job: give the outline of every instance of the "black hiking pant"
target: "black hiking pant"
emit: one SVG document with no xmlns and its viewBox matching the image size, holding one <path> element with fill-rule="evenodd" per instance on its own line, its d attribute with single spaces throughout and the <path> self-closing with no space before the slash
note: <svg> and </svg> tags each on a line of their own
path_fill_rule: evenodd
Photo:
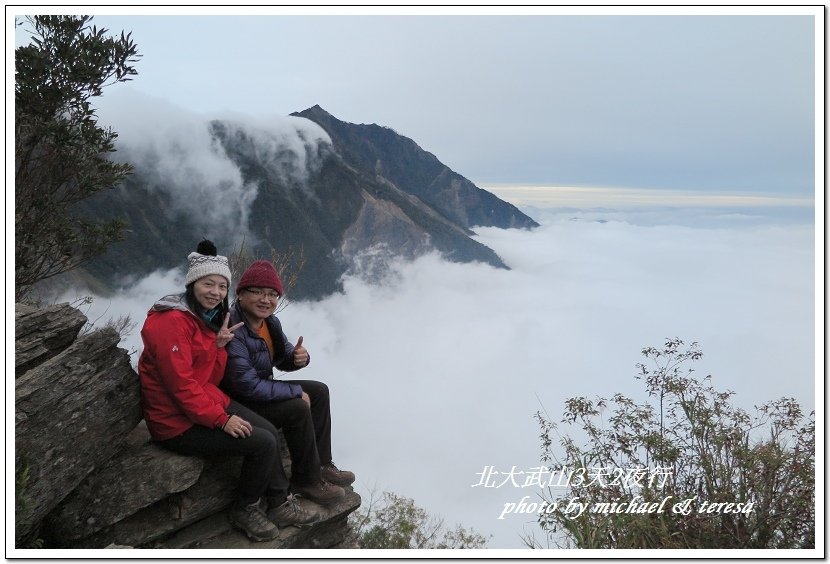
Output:
<svg viewBox="0 0 830 564">
<path fill-rule="evenodd" d="M 321 481 L 321 466 L 330 463 L 332 459 L 331 448 L 331 423 L 329 389 L 323 382 L 303 380 L 293 380 L 286 382 L 298 385 L 309 395 L 311 403 L 310 408 L 302 398 L 268 402 L 248 402 L 248 406 L 275 426 L 282 429 L 291 457 L 291 481 L 299 485 L 312 485 Z"/>
<path fill-rule="evenodd" d="M 254 429 L 249 437 L 236 438 L 219 429 L 199 425 L 195 425 L 180 435 L 157 443 L 172 451 L 186 455 L 212 457 L 243 456 L 243 463 L 237 493 L 236 507 L 240 508 L 258 501 L 263 495 L 275 499 L 281 504 L 287 498 L 288 482 L 280 459 L 277 429 L 270 422 L 242 404 L 232 400 L 226 412 L 236 415 L 249 422 Z"/>
</svg>

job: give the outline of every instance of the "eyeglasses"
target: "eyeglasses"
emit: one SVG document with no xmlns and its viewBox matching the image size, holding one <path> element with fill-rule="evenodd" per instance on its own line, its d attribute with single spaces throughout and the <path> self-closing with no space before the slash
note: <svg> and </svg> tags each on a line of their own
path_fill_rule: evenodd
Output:
<svg viewBox="0 0 830 564">
<path fill-rule="evenodd" d="M 277 301 L 280 297 L 278 293 L 274 291 L 267 291 L 262 289 L 254 288 L 247 288 L 244 290 L 259 298 L 263 296 L 271 301 Z"/>
</svg>

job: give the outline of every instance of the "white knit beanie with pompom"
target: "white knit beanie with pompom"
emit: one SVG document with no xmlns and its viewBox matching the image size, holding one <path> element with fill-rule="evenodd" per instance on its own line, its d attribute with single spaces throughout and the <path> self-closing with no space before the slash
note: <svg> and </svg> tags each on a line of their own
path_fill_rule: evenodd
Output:
<svg viewBox="0 0 830 564">
<path fill-rule="evenodd" d="M 224 256 L 218 255 L 215 245 L 210 240 L 203 240 L 198 244 L 196 252 L 193 252 L 188 255 L 188 270 L 185 280 L 185 287 L 203 277 L 210 275 L 221 275 L 227 280 L 229 288 L 231 284 L 231 274 L 228 263 L 228 259 Z"/>
</svg>

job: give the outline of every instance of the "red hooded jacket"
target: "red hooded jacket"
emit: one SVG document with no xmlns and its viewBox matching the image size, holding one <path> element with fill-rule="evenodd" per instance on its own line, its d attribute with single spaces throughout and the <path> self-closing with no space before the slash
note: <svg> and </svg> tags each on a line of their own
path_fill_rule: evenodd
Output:
<svg viewBox="0 0 830 564">
<path fill-rule="evenodd" d="M 226 411 L 231 399 L 217 387 L 223 376 L 227 358 L 225 348 L 216 348 L 216 334 L 185 305 L 184 294 L 167 296 L 158 301 L 149 312 L 141 332 L 144 346 L 138 365 L 144 416 L 151 436 L 156 440 L 166 440 L 181 434 L 196 424 L 214 428 L 222 426 L 228 418 Z"/>
</svg>

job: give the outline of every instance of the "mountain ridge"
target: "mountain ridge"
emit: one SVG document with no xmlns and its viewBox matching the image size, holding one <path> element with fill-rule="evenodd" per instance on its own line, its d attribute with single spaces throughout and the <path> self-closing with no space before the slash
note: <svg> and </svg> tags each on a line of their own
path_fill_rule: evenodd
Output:
<svg viewBox="0 0 830 564">
<path fill-rule="evenodd" d="M 166 139 L 156 139 L 151 152 L 134 148 L 139 140 L 118 148 L 125 160 L 138 154 L 134 172 L 122 185 L 81 203 L 75 211 L 89 217 L 121 217 L 127 224 L 124 241 L 112 245 L 105 254 L 90 262 L 72 278 L 90 287 L 116 289 L 156 270 L 180 267 L 199 239 L 207 237 L 215 239 L 221 254 L 230 254 L 244 241 L 250 255 L 271 257 L 271 249 L 295 256 L 288 268 L 297 270 L 297 281 L 291 297 L 316 299 L 340 290 L 341 280 L 363 253 L 381 248 L 387 257 L 413 258 L 434 250 L 454 262 L 483 262 L 498 268 L 508 268 L 493 250 L 471 238 L 475 226 L 530 229 L 539 225 L 518 210 L 446 167 L 434 155 L 420 148 L 414 141 L 382 126 L 344 123 L 317 105 L 289 116 L 297 123 L 294 132 L 215 119 L 206 124 L 210 155 L 208 161 L 188 157 L 189 147 L 173 144 L 164 151 L 156 147 Z M 308 122 L 318 125 L 331 140 L 303 133 Z M 216 170 L 225 171 L 217 179 Z"/>
</svg>

